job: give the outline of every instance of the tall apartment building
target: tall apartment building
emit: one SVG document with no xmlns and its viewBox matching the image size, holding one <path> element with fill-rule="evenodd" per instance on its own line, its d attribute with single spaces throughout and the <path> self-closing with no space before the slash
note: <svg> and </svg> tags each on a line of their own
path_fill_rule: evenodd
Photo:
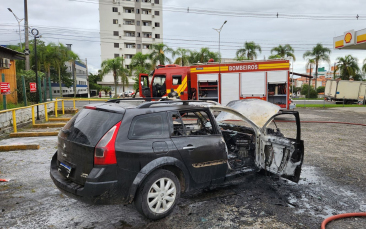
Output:
<svg viewBox="0 0 366 229">
<path fill-rule="evenodd" d="M 138 51 L 144 54 L 149 53 L 151 44 L 163 42 L 163 23 L 162 0 L 99 0 L 101 55 L 101 61 L 121 56 L 125 57 L 125 64 L 128 69 L 132 58 Z M 98 84 L 112 87 L 112 92 L 114 95 L 114 82 L 112 74 L 108 74 L 103 78 L 103 82 L 98 82 Z M 127 88 L 125 86 L 125 91 L 132 89 L 133 81 L 132 79 Z M 122 92 L 122 86 L 118 85 L 117 94 Z"/>
</svg>

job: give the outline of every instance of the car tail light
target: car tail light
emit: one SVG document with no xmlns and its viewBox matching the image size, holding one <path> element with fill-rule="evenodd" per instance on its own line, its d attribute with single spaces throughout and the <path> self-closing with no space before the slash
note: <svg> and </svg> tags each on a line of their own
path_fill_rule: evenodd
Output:
<svg viewBox="0 0 366 229">
<path fill-rule="evenodd" d="M 101 139 L 96 146 L 94 156 L 94 164 L 97 165 L 102 165 L 115 164 L 117 163 L 116 159 L 115 146 L 115 140 L 118 133 L 119 128 L 121 124 L 121 122 L 119 122 L 108 131 Z"/>
</svg>

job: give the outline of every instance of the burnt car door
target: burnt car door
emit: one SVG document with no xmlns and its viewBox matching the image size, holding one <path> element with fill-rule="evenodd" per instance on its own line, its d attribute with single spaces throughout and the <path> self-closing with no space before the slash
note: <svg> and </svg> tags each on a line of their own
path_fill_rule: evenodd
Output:
<svg viewBox="0 0 366 229">
<path fill-rule="evenodd" d="M 226 120 L 236 120 L 241 119 L 250 124 L 254 131 L 256 136 L 255 149 L 255 165 L 259 168 L 281 176 L 295 182 L 299 182 L 304 153 L 304 143 L 301 139 L 301 131 L 299 113 L 295 111 L 281 111 L 279 106 L 262 100 L 252 99 L 246 100 L 231 101 L 226 107 L 220 106 L 210 106 L 211 110 L 221 111 L 221 113 L 217 116 L 216 121 L 220 122 Z M 292 115 L 295 117 L 296 127 L 296 138 L 288 138 L 284 136 L 278 131 L 276 131 L 266 128 L 278 115 Z"/>
<path fill-rule="evenodd" d="M 295 111 L 281 111 L 275 115 L 262 127 L 262 132 L 266 134 L 262 134 L 257 142 L 257 149 L 259 149 L 259 153 L 256 154 L 256 163 L 258 167 L 275 174 L 279 174 L 283 177 L 295 182 L 299 182 L 304 153 L 304 143 L 301 139 L 301 133 L 299 113 Z M 292 115 L 295 117 L 296 127 L 296 139 L 284 137 L 279 131 L 275 131 L 269 128 L 266 128 L 269 123 L 277 117 L 282 115 Z"/>
<path fill-rule="evenodd" d="M 202 110 L 196 110 L 194 111 L 190 111 L 170 112 L 168 117 L 170 117 L 170 129 L 171 139 L 179 151 L 183 160 L 191 175 L 191 176 L 196 183 L 204 183 L 216 180 L 224 179 L 227 171 L 227 155 L 225 142 L 217 127 L 216 123 L 213 118 L 211 112 Z"/>
</svg>

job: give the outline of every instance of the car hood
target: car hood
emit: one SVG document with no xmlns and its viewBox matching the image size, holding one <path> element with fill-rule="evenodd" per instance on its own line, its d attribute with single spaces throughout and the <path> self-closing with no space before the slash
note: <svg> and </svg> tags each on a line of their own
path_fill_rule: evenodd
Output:
<svg viewBox="0 0 366 229">
<path fill-rule="evenodd" d="M 280 111 L 280 107 L 272 103 L 263 100 L 257 99 L 246 99 L 244 100 L 237 100 L 229 102 L 226 107 L 230 108 L 238 112 L 254 123 L 257 127 L 261 128 L 275 115 Z M 219 122 L 230 120 L 236 120 L 241 119 L 235 114 L 223 111 L 216 117 L 216 121 Z"/>
</svg>

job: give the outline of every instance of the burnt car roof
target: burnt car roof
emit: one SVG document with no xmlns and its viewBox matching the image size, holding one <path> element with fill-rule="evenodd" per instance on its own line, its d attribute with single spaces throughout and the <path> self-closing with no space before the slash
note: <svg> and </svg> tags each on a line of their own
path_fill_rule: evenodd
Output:
<svg viewBox="0 0 366 229">
<path fill-rule="evenodd" d="M 135 110 L 133 109 L 142 110 L 149 110 L 157 112 L 167 111 L 182 110 L 204 110 L 208 109 L 207 107 L 203 107 L 188 105 L 181 105 L 163 104 L 156 106 L 152 106 L 145 108 L 139 108 L 138 106 L 134 106 L 129 104 L 121 103 L 100 103 L 98 104 L 87 105 L 83 107 L 86 108 L 94 108 L 97 110 L 101 110 L 115 113 L 119 113 L 124 114 L 128 108 L 128 110 L 133 110 Z"/>
</svg>

